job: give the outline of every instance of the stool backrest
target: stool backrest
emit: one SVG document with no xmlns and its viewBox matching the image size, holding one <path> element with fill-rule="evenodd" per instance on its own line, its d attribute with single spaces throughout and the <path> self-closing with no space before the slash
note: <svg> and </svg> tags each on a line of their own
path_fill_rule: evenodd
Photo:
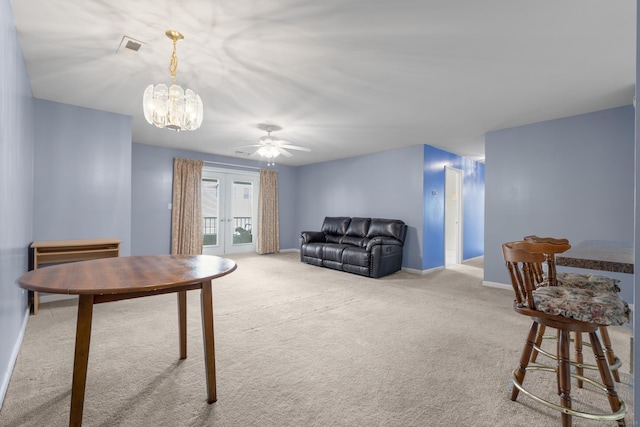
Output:
<svg viewBox="0 0 640 427">
<path fill-rule="evenodd" d="M 535 235 L 532 235 L 524 237 L 524 241 L 541 244 L 534 250 L 542 250 L 545 255 L 547 266 L 547 281 L 549 286 L 557 286 L 557 276 L 555 258 L 555 254 L 564 252 L 572 247 L 567 239 L 563 238 L 541 237 Z M 540 284 L 544 281 L 544 277 L 542 269 L 542 264 L 537 264 L 535 267 L 536 282 Z"/>
<path fill-rule="evenodd" d="M 502 244 L 502 248 L 503 254 L 510 277 L 515 296 L 516 302 L 519 307 L 525 307 L 536 310 L 532 292 L 536 289 L 535 269 L 535 265 L 540 264 L 545 261 L 545 257 L 544 253 L 536 250 L 537 243 L 522 241 L 512 242 Z M 534 251 L 527 250 L 533 248 Z"/>
</svg>

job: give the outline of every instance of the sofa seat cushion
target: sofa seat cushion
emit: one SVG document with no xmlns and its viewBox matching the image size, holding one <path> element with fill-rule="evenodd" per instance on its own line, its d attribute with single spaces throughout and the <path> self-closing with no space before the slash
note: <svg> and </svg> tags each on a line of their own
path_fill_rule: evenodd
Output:
<svg viewBox="0 0 640 427">
<path fill-rule="evenodd" d="M 348 245 L 351 245 L 363 248 L 367 246 L 367 243 L 371 240 L 365 237 L 359 237 L 346 235 L 341 239 L 340 243 Z"/>
<path fill-rule="evenodd" d="M 343 238 L 343 235 L 326 234 L 325 237 L 326 242 L 329 243 L 335 243 L 339 244 Z"/>
<path fill-rule="evenodd" d="M 321 243 L 310 243 L 304 244 L 301 248 L 303 256 L 317 258 L 322 258 L 322 249 L 326 243 Z"/>
<path fill-rule="evenodd" d="M 368 267 L 370 263 L 371 252 L 363 248 L 357 247 L 346 247 L 342 254 L 342 263 L 355 266 Z"/>
<path fill-rule="evenodd" d="M 548 314 L 559 315 L 585 322 L 601 325 L 622 325 L 629 322 L 631 313 L 627 303 L 620 298 L 616 293 L 606 292 L 599 292 L 588 289 L 583 289 L 559 286 L 540 287 L 533 291 L 534 302 L 537 310 Z"/>
<path fill-rule="evenodd" d="M 323 260 L 329 261 L 333 261 L 341 263 L 342 259 L 343 252 L 348 245 L 336 244 L 332 243 L 328 243 L 323 246 L 322 252 L 322 256 Z"/>
</svg>

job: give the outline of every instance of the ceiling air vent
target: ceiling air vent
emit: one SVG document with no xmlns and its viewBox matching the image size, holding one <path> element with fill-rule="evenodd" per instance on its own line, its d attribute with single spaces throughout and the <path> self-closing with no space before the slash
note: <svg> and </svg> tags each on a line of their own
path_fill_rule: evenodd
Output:
<svg viewBox="0 0 640 427">
<path fill-rule="evenodd" d="M 143 42 L 139 41 L 125 35 L 123 36 L 119 46 L 116 52 L 117 54 L 122 56 L 131 57 L 136 56 L 139 50 L 144 44 Z"/>
</svg>

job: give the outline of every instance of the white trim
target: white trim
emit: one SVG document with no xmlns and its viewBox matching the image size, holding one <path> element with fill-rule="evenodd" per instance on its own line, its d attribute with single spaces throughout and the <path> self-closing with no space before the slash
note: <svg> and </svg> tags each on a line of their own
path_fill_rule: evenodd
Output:
<svg viewBox="0 0 640 427">
<path fill-rule="evenodd" d="M 287 249 L 280 249 L 281 254 L 282 253 L 291 252 L 300 252 L 300 249 L 298 248 L 291 248 Z"/>
<path fill-rule="evenodd" d="M 250 166 L 237 164 L 221 162 L 209 161 L 203 161 L 205 165 L 216 165 L 229 166 L 234 168 L 238 167 L 243 168 L 253 169 L 260 170 L 262 169 L 259 167 Z"/>
<path fill-rule="evenodd" d="M 510 285 L 505 284 L 497 282 L 483 281 L 482 284 L 484 286 L 501 289 L 508 290 L 513 290 L 512 286 Z"/>
<path fill-rule="evenodd" d="M 444 169 L 445 173 L 443 202 L 444 212 L 444 233 L 443 250 L 445 261 L 445 267 L 463 263 L 463 232 L 464 228 L 463 224 L 464 216 L 463 196 L 464 186 L 464 171 L 450 166 L 445 165 Z M 447 264 L 447 249 L 451 249 L 447 247 L 447 228 L 451 226 L 451 219 L 447 207 L 447 190 L 451 188 L 452 183 L 448 176 L 449 171 L 455 174 L 456 178 L 454 183 L 457 196 L 455 205 L 456 213 L 459 214 L 457 223 L 455 224 L 457 240 L 455 243 L 456 246 L 455 263 L 451 264 Z"/>
<path fill-rule="evenodd" d="M 29 310 L 28 306 L 25 310 L 22 324 L 19 333 L 9 360 L 9 365 L 5 371 L 4 370 L 5 375 L 0 384 L 0 409 L 1 409 L 8 387 L 10 380 L 18 355 L 25 332 L 29 316 Z"/>
<path fill-rule="evenodd" d="M 203 179 L 207 173 L 212 174 L 210 173 L 216 174 L 223 173 L 221 174 L 240 175 L 246 175 L 259 178 L 260 176 L 260 172 L 234 169 L 220 168 L 209 166 L 203 167 L 203 172 L 202 177 L 203 175 Z M 254 169 L 261 169 L 259 168 L 251 168 Z"/>
<path fill-rule="evenodd" d="M 402 267 L 401 270 L 413 274 L 424 275 L 437 271 L 443 270 L 445 269 L 444 265 L 439 267 L 424 270 L 420 270 L 406 267 Z"/>
</svg>

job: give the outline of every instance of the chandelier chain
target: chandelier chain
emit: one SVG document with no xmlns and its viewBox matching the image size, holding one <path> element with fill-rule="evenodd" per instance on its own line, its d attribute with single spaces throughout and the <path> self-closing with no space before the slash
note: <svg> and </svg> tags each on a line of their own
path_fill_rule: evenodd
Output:
<svg viewBox="0 0 640 427">
<path fill-rule="evenodd" d="M 170 74 L 173 81 L 173 84 L 177 84 L 176 81 L 176 75 L 178 64 L 178 60 L 176 50 L 177 52 L 177 38 L 173 37 L 173 50 L 170 62 L 169 67 Z"/>
</svg>

